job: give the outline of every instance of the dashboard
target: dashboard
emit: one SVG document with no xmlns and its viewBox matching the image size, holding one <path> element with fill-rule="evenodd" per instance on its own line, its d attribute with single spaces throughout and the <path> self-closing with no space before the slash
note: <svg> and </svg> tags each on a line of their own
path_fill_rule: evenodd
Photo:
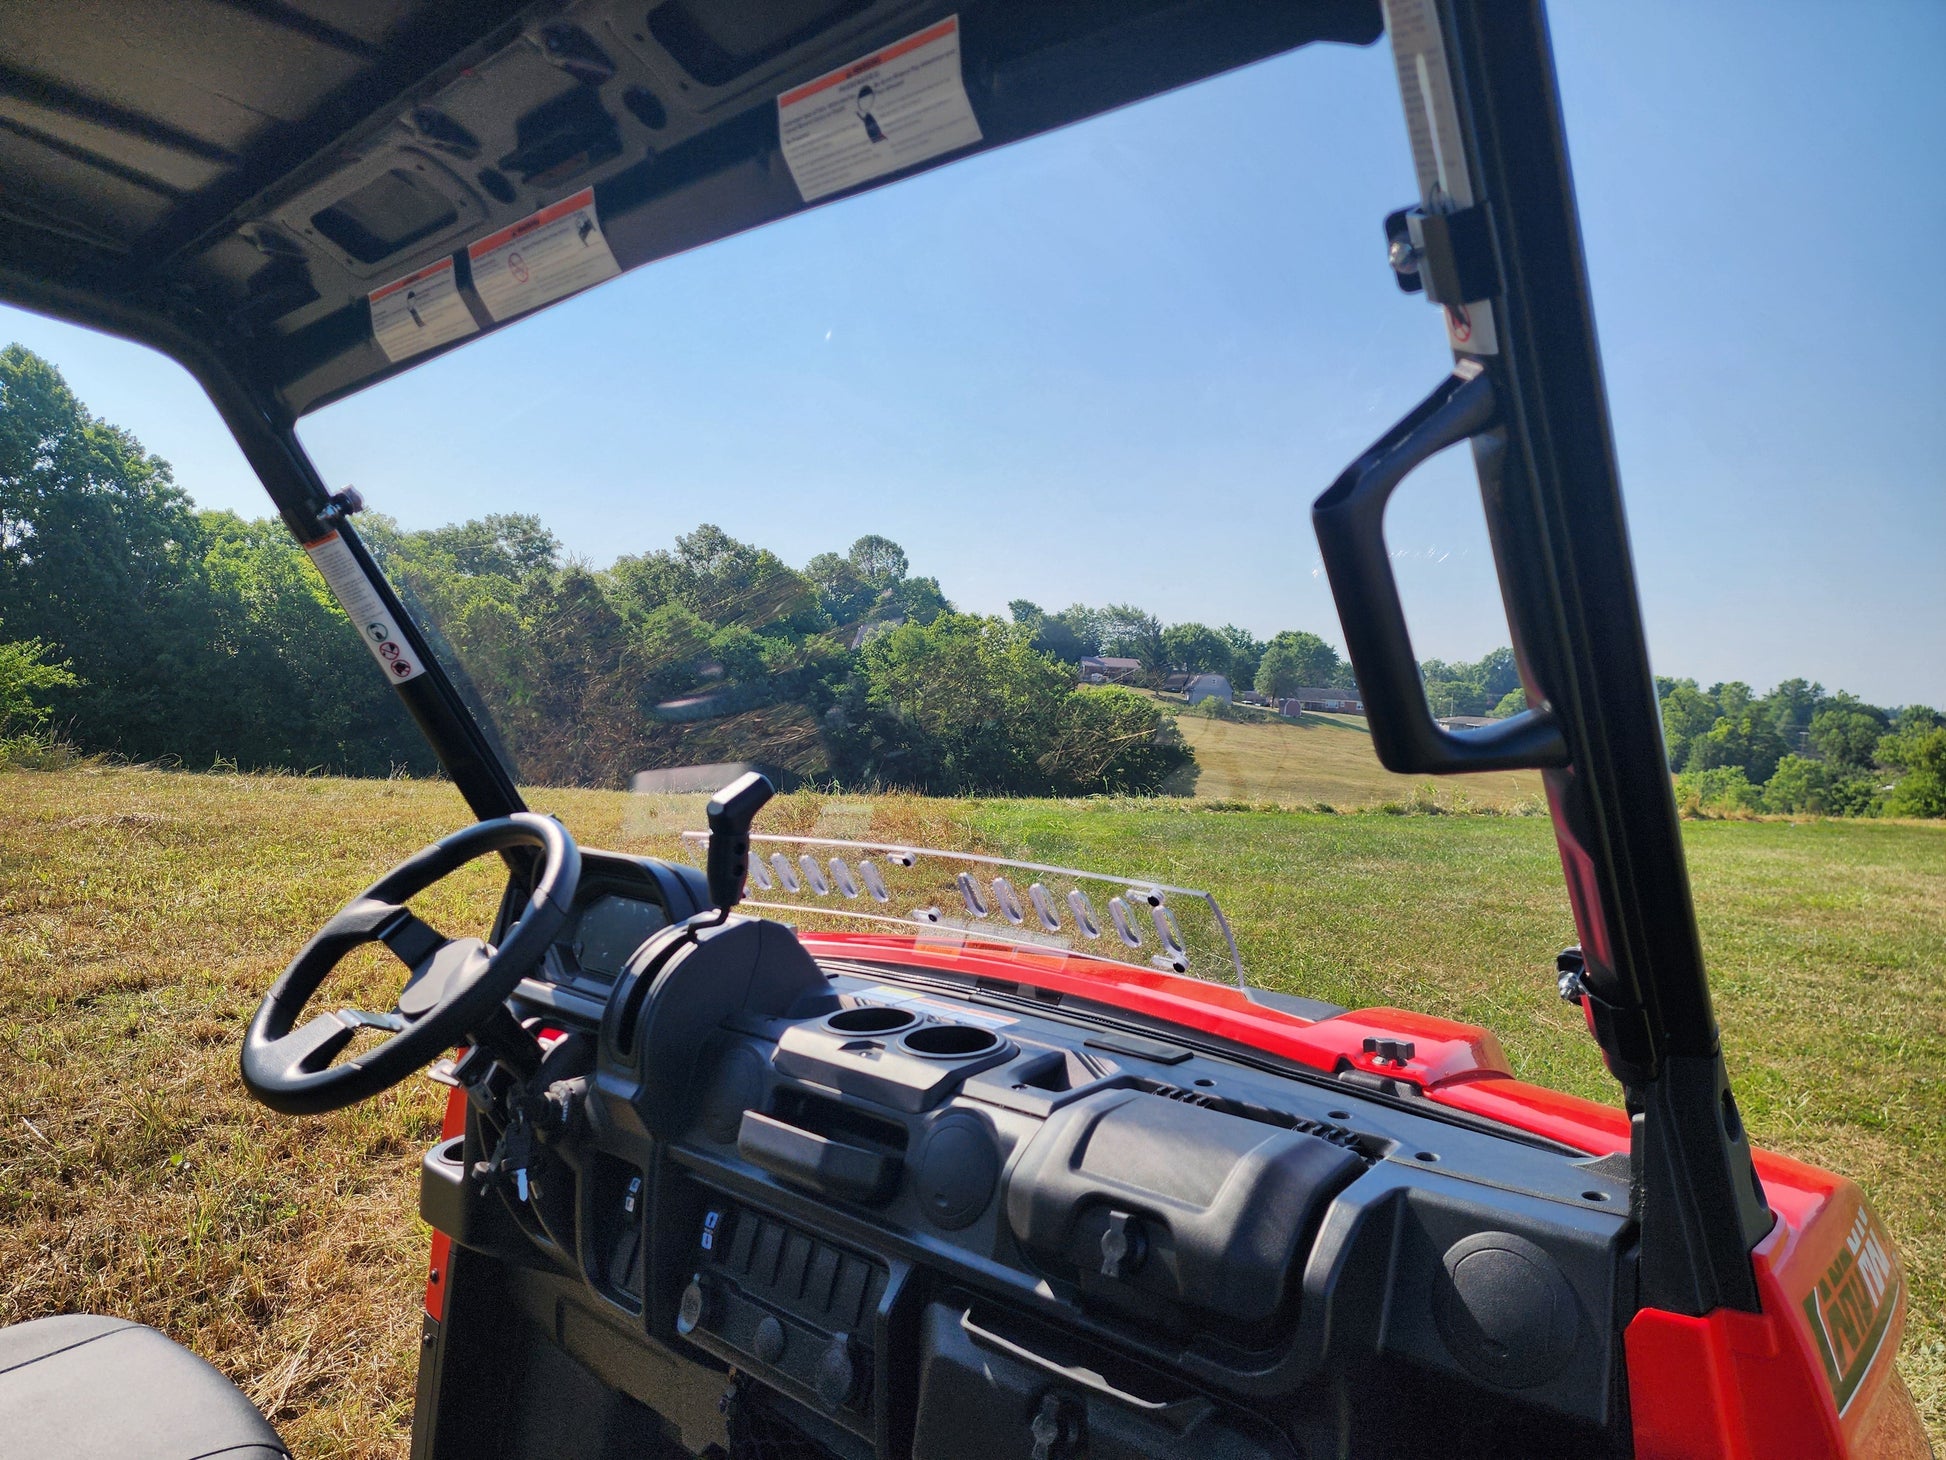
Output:
<svg viewBox="0 0 1946 1460">
<path fill-rule="evenodd" d="M 784 1440 L 805 1456 L 1351 1456 L 1419 1453 L 1432 1432 L 1446 1455 L 1627 1454 L 1619 1333 L 1633 1277 L 1626 1169 L 1375 1090 L 1029 989 L 882 962 L 813 958 L 786 926 L 744 917 L 704 930 L 682 925 L 702 900 L 692 875 L 659 864 L 592 854 L 579 909 L 519 1003 L 562 1033 L 536 1083 L 573 1098 L 522 1202 L 466 1179 L 495 1137 L 484 1119 L 427 1155 L 421 1210 L 459 1246 L 454 1275 L 488 1265 L 499 1323 L 644 1405 L 681 1453 L 757 1454 Z"/>
</svg>

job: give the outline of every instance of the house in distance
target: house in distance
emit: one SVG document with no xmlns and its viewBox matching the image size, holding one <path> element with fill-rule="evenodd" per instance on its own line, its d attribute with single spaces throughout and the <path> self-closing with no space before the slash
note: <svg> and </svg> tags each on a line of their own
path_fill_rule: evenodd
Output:
<svg viewBox="0 0 1946 1460">
<path fill-rule="evenodd" d="M 1284 699 L 1279 711 L 1286 716 L 1295 716 L 1307 711 L 1314 712 L 1364 715 L 1364 704 L 1357 692 L 1325 687 L 1298 688 Z"/>
<path fill-rule="evenodd" d="M 1091 684 L 1118 683 L 1133 679 L 1142 672 L 1141 661 L 1132 658 L 1091 655 L 1082 657 L 1079 663 L 1080 674 L 1084 681 Z"/>
</svg>

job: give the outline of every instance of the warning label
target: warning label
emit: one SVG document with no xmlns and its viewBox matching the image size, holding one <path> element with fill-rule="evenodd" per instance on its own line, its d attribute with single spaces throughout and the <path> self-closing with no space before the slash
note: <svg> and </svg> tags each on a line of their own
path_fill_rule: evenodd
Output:
<svg viewBox="0 0 1946 1460">
<path fill-rule="evenodd" d="M 425 672 L 408 646 L 398 626 L 342 537 L 336 531 L 306 546 L 306 550 L 370 650 L 391 679 L 401 683 Z"/>
<path fill-rule="evenodd" d="M 1447 212 L 1471 207 L 1475 200 L 1464 151 L 1442 34 L 1432 0 L 1384 0 L 1386 29 L 1391 38 L 1423 208 L 1430 212 Z M 1451 348 L 1479 356 L 1498 353 L 1494 315 L 1491 303 L 1482 301 L 1444 307 Z"/>
<path fill-rule="evenodd" d="M 468 246 L 474 288 L 494 320 L 499 322 L 618 275 L 620 270 L 600 227 L 592 188 L 585 189 Z"/>
<path fill-rule="evenodd" d="M 378 343 L 392 361 L 398 362 L 445 343 L 475 333 L 478 325 L 458 290 L 453 260 L 447 257 L 369 294 L 373 330 Z"/>
<path fill-rule="evenodd" d="M 958 17 L 954 16 L 777 97 L 780 138 L 784 156 L 806 203 L 981 140 L 982 135 L 965 91 L 962 76 Z"/>
</svg>

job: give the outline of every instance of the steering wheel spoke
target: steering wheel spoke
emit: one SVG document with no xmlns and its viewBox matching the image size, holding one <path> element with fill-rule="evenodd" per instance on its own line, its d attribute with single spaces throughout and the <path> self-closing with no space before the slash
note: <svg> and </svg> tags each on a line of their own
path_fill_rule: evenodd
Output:
<svg viewBox="0 0 1946 1460">
<path fill-rule="evenodd" d="M 377 931 L 377 938 L 417 977 L 437 953 L 452 941 L 421 919 L 408 908 L 399 907 L 397 916 Z"/>
</svg>

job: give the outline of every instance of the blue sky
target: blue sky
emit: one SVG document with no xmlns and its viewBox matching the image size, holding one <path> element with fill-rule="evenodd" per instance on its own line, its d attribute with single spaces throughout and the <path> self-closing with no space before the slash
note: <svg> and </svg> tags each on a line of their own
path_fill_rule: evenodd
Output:
<svg viewBox="0 0 1946 1460">
<path fill-rule="evenodd" d="M 1034 142 L 979 157 L 639 271 L 312 417 L 300 430 L 325 474 L 413 527 L 491 511 L 538 511 L 580 557 L 653 549 L 706 519 L 799 563 L 869 530 L 894 536 L 962 607 L 1001 612 L 1007 600 L 1137 602 L 1166 619 L 1312 629 L 1342 643 L 1307 521 L 1310 499 L 1448 366 L 1435 312 L 1394 290 L 1382 258 L 1381 217 L 1412 198 L 1411 167 L 1385 47 L 1312 49 Z M 1935 255 L 1946 230 L 1946 5 L 1786 4 L 1556 5 L 1556 45 L 1652 655 L 1658 672 L 1768 685 L 1797 673 L 1884 703 L 1946 702 L 1946 322 Z M 0 333 L 49 355 L 95 412 L 134 429 L 200 503 L 260 514 L 268 505 L 208 404 L 179 369 L 142 350 L 0 308 Z M 1452 455 L 1402 488 L 1387 524 L 1421 657 L 1472 658 L 1506 639 L 1469 462 Z"/>
</svg>

